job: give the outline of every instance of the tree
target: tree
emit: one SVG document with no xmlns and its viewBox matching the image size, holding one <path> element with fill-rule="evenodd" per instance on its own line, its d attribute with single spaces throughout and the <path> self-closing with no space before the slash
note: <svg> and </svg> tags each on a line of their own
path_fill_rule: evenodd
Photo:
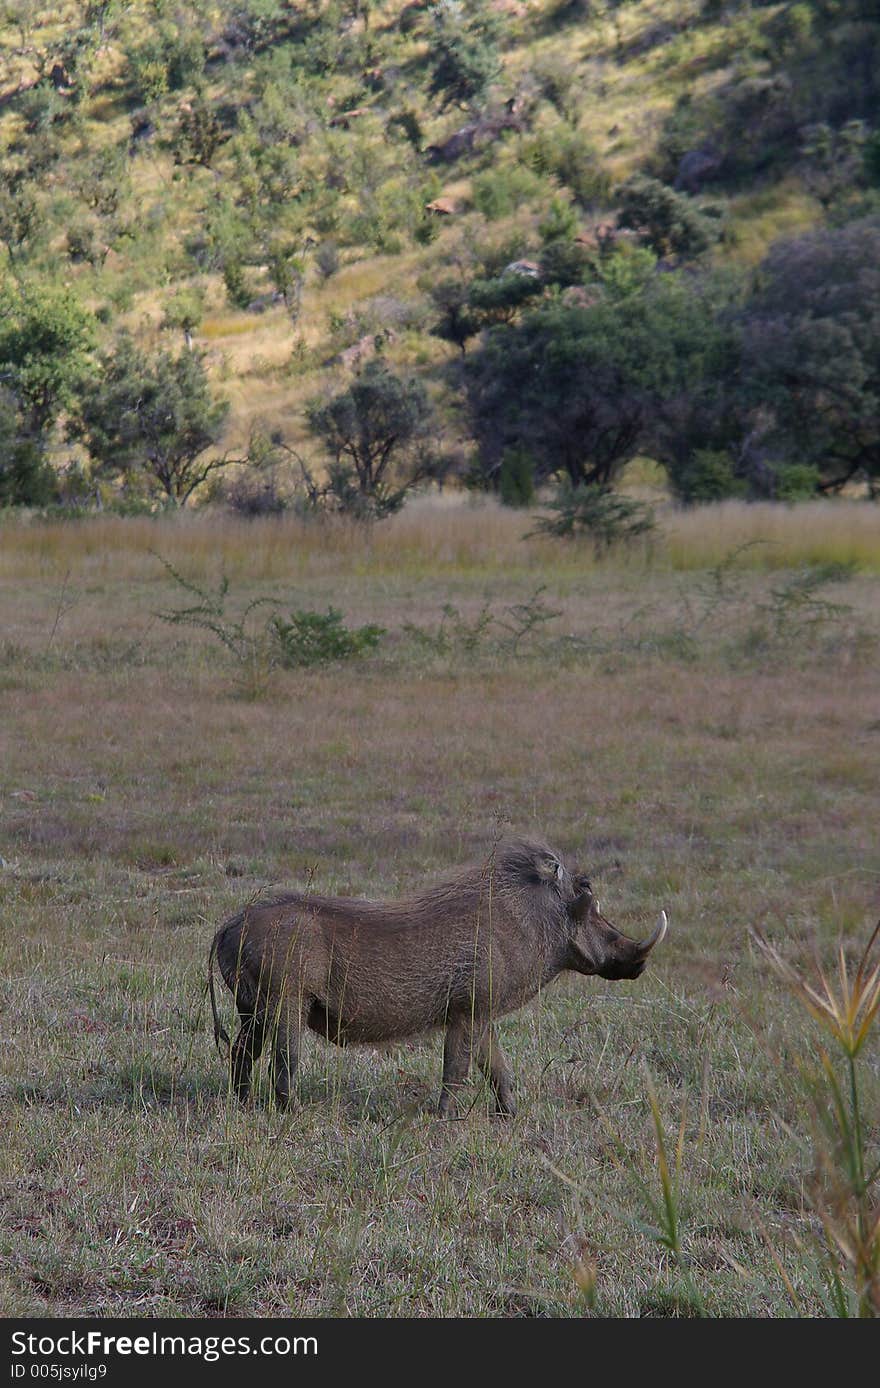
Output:
<svg viewBox="0 0 880 1388">
<path fill-rule="evenodd" d="M 80 0 L 80 8 L 83 25 L 95 31 L 95 42 L 99 45 L 104 44 L 109 34 L 115 32 L 116 20 L 123 7 L 122 0 Z"/>
<path fill-rule="evenodd" d="M 306 413 L 309 426 L 331 457 L 330 489 L 345 510 L 380 517 L 400 508 L 409 489 L 433 471 L 434 461 L 427 440 L 433 412 L 423 385 L 415 380 L 404 381 L 390 372 L 383 362 L 371 360 L 349 387 L 326 402 L 313 400 Z"/>
<path fill-rule="evenodd" d="M 467 18 L 464 5 L 455 0 L 441 0 L 433 9 L 435 28 L 432 45 L 434 64 L 429 90 L 432 96 L 441 96 L 444 109 L 451 104 L 467 105 L 477 101 L 500 72 L 501 65 L 490 22 L 478 13 Z"/>
<path fill-rule="evenodd" d="M 90 352 L 93 342 L 92 319 L 69 292 L 35 287 L 29 284 L 8 284 L 0 290 L 0 384 L 11 390 L 19 402 L 24 430 L 30 438 L 43 439 L 60 414 L 71 407 L 90 369 Z"/>
<path fill-rule="evenodd" d="M 177 129 L 172 140 L 175 163 L 180 165 L 195 164 L 211 170 L 215 154 L 226 138 L 223 126 L 214 107 L 201 91 L 197 91 L 192 100 L 184 103 L 180 106 Z"/>
<path fill-rule="evenodd" d="M 813 464 L 818 470 L 820 492 L 834 492 L 858 476 L 866 479 L 874 492 L 880 490 L 880 272 L 880 218 L 868 217 L 833 230 L 824 230 L 775 244 L 759 270 L 757 288 L 743 311 L 745 377 L 753 407 L 770 419 L 765 436 L 786 464 Z"/>
<path fill-rule="evenodd" d="M 267 248 L 267 266 L 270 280 L 276 292 L 280 295 L 292 323 L 297 324 L 301 309 L 303 286 L 306 266 L 305 254 L 315 244 L 311 238 L 307 237 L 297 244 L 289 242 L 274 245 Z"/>
<path fill-rule="evenodd" d="M 193 336 L 201 323 L 204 315 L 204 300 L 200 290 L 193 288 L 185 288 L 174 294 L 167 304 L 161 325 L 164 328 L 177 329 L 183 333 L 187 349 L 191 351 L 193 347 Z"/>
<path fill-rule="evenodd" d="M 607 294 L 592 306 L 568 305 L 555 299 L 544 303 L 513 326 L 492 328 L 478 351 L 471 355 L 466 380 L 472 425 L 480 449 L 480 470 L 487 485 L 496 486 L 503 458 L 508 449 L 525 448 L 534 459 L 538 483 L 558 473 L 573 484 L 608 486 L 625 463 L 649 441 L 661 401 L 676 395 L 698 369 L 706 307 L 673 275 L 657 276 L 640 292 L 618 299 Z"/>
<path fill-rule="evenodd" d="M 697 208 L 686 194 L 678 193 L 659 180 L 636 174 L 618 189 L 620 208 L 617 219 L 619 227 L 636 231 L 641 244 L 651 247 L 660 257 L 674 256 L 681 260 L 693 259 L 701 255 L 719 238 L 718 224 Z"/>
<path fill-rule="evenodd" d="M 0 388 L 0 508 L 7 506 L 42 506 L 52 501 L 57 494 L 57 477 L 45 455 L 40 439 L 29 435 L 23 421 L 21 402 L 12 391 Z"/>
<path fill-rule="evenodd" d="M 538 516 L 534 533 L 572 539 L 582 536 L 590 537 L 598 553 L 606 552 L 618 544 L 630 542 L 655 530 L 654 511 L 647 504 L 599 486 L 574 486 L 564 478 L 555 495 L 547 504 L 549 515 Z"/>
<path fill-rule="evenodd" d="M 468 299 L 471 310 L 475 317 L 479 328 L 500 324 L 510 324 L 517 319 L 522 309 L 542 293 L 543 286 L 537 271 L 524 273 L 507 269 L 501 275 L 486 279 L 476 279 L 470 285 Z"/>
<path fill-rule="evenodd" d="M 461 277 L 448 276 L 429 285 L 428 293 L 439 315 L 431 330 L 434 335 L 459 347 L 463 355 L 466 350 L 467 342 L 481 330 L 481 320 L 469 302 L 469 284 Z"/>
<path fill-rule="evenodd" d="M 488 327 L 515 322 L 524 310 L 544 293 L 545 283 L 541 268 L 537 262 L 513 260 L 519 245 L 508 238 L 505 242 L 489 243 L 478 248 L 473 245 L 454 247 L 444 266 L 450 271 L 439 278 L 425 277 L 419 284 L 427 293 L 439 315 L 430 328 L 433 335 L 455 344 L 465 354 L 468 341 Z"/>
<path fill-rule="evenodd" d="M 19 41 L 19 49 L 25 53 L 29 50 L 31 37 L 38 22 L 38 15 L 36 7 L 31 0 L 4 0 L 0 16 L 5 24 L 16 29 Z"/>
<path fill-rule="evenodd" d="M 11 263 L 18 261 L 38 227 L 40 221 L 37 202 L 32 185 L 18 173 L 5 172 L 0 179 L 0 242 L 5 244 Z"/>
<path fill-rule="evenodd" d="M 677 387 L 659 399 L 650 425 L 647 446 L 652 457 L 664 465 L 674 495 L 686 505 L 761 492 L 747 476 L 754 459 L 749 446 L 754 433 L 751 412 L 742 384 L 742 332 L 737 316 L 742 297 L 741 276 L 725 271 L 702 276 L 688 275 L 690 339 L 685 370 L 679 374 Z"/>
<path fill-rule="evenodd" d="M 129 336 L 121 335 L 113 351 L 103 356 L 100 373 L 83 397 L 72 432 L 83 440 L 101 471 L 111 477 L 141 477 L 149 489 L 176 505 L 185 505 L 199 485 L 212 473 L 232 461 L 225 456 L 205 456 L 222 438 L 229 402 L 213 398 L 202 358 L 197 352 L 185 350 L 178 356 L 165 352 L 151 358 L 139 350 Z"/>
</svg>

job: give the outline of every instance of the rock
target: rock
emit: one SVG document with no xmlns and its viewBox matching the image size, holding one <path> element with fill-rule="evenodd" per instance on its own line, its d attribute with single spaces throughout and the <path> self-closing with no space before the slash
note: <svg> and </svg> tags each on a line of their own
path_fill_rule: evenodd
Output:
<svg viewBox="0 0 880 1388">
<path fill-rule="evenodd" d="M 353 122 L 367 115 L 369 109 L 362 107 L 349 109 L 334 116 L 330 121 L 331 128 L 339 128 L 344 130 L 348 130 Z"/>
<path fill-rule="evenodd" d="M 505 266 L 503 273 L 517 275 L 530 278 L 539 278 L 541 273 L 539 264 L 533 260 L 520 259 L 512 262 Z"/>
</svg>

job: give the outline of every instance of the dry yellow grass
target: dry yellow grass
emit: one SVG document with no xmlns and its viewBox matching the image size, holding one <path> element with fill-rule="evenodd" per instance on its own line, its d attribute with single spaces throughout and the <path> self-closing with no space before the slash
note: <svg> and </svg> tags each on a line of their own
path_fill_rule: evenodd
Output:
<svg viewBox="0 0 880 1388">
<path fill-rule="evenodd" d="M 675 570 L 713 566 L 732 550 L 744 545 L 754 546 L 741 560 L 750 566 L 772 569 L 808 564 L 841 562 L 876 572 L 880 566 L 880 508 L 862 501 L 817 500 L 793 505 L 731 501 L 685 511 L 670 510 L 663 516 L 662 525 L 668 561 Z"/>
<path fill-rule="evenodd" d="M 244 575 L 256 579 L 397 572 L 533 573 L 540 578 L 591 571 L 595 567 L 687 570 L 711 568 L 739 549 L 738 564 L 748 568 L 771 569 L 835 562 L 853 565 L 867 572 L 880 571 L 880 508 L 859 501 L 819 501 L 790 506 L 726 502 L 686 511 L 660 507 L 658 536 L 648 544 L 618 551 L 600 562 L 590 545 L 527 536 L 534 523 L 532 515 L 502 507 L 492 500 L 451 493 L 415 499 L 393 519 L 370 528 L 342 521 L 317 523 L 286 517 L 247 521 L 212 510 L 155 518 L 95 517 L 71 522 L 7 521 L 0 532 L 0 576 L 25 578 L 66 574 L 145 578 L 157 575 L 156 551 L 187 572 Z"/>
</svg>

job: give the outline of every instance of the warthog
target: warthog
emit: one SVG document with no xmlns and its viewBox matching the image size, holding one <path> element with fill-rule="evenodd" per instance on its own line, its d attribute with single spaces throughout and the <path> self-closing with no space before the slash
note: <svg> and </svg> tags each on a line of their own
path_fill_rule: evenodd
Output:
<svg viewBox="0 0 880 1388">
<path fill-rule="evenodd" d="M 289 1102 L 303 1025 L 336 1044 L 390 1042 L 445 1027 L 443 1074 L 438 1112 L 445 1116 L 456 1093 L 467 1081 L 473 1059 L 489 1080 L 501 1115 L 515 1113 L 511 1071 L 494 1033 L 494 1019 L 523 1005 L 566 969 L 610 979 L 633 979 L 643 972 L 649 952 L 667 931 L 664 912 L 650 937 L 640 942 L 624 936 L 602 915 L 587 878 L 570 872 L 558 853 L 537 841 L 511 841 L 499 845 L 488 863 L 472 867 L 403 901 L 386 902 L 292 894 L 246 907 L 221 926 L 210 948 L 208 969 L 215 1037 L 229 1048 L 229 1038 L 219 1020 L 213 982 L 213 958 L 234 996 L 242 1025 L 229 1054 L 233 1087 L 241 1100 L 249 1094 L 252 1067 L 269 1038 L 273 1048 L 274 1091 L 279 1106 Z"/>
</svg>

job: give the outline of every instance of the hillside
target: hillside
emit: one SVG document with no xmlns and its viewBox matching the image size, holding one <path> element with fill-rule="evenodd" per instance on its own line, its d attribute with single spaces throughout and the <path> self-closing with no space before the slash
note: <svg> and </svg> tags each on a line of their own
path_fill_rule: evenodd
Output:
<svg viewBox="0 0 880 1388">
<path fill-rule="evenodd" d="M 752 268 L 777 238 L 873 210 L 877 139 L 869 121 L 877 98 L 880 22 L 865 0 L 757 6 L 674 0 L 613 4 L 541 2 L 338 3 L 70 0 L 52 6 L 10 0 L 2 6 L 0 237 L 5 241 L 6 315 L 11 293 L 68 295 L 88 312 L 90 361 L 127 329 L 142 350 L 179 352 L 185 341 L 203 353 L 212 388 L 230 403 L 216 451 L 244 457 L 256 431 L 313 460 L 318 456 L 303 417 L 306 401 L 342 386 L 378 349 L 390 367 L 420 377 L 437 411 L 445 458 L 459 472 L 474 445 L 458 369 L 459 347 L 437 333 L 437 285 L 497 276 L 510 264 L 537 265 L 551 241 L 577 247 L 584 264 L 555 287 L 587 280 L 604 237 L 629 250 L 639 233 L 618 227 L 621 185 L 638 173 L 658 180 L 715 230 L 699 264 Z M 54 415 L 39 439 L 57 469 L 89 454 L 64 431 L 77 402 L 58 390 Z M 516 314 L 492 310 L 481 323 L 510 323 Z"/>
</svg>

